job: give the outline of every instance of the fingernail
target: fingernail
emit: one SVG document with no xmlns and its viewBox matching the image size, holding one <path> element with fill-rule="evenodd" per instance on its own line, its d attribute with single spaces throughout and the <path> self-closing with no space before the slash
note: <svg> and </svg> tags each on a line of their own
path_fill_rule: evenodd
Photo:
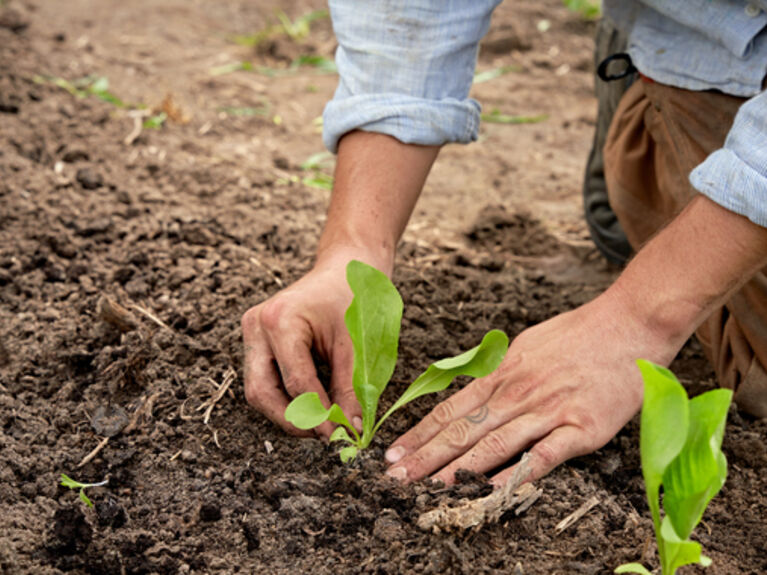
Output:
<svg viewBox="0 0 767 575">
<path fill-rule="evenodd" d="M 362 431 L 362 420 L 360 417 L 356 416 L 354 417 L 353 418 L 352 423 L 354 427 L 357 431 Z"/>
<path fill-rule="evenodd" d="M 407 478 L 407 472 L 405 468 L 401 467 L 397 467 L 386 470 L 386 474 L 395 479 L 399 481 L 405 481 Z"/>
<path fill-rule="evenodd" d="M 389 449 L 385 454 L 385 459 L 390 463 L 395 463 L 402 459 L 405 454 L 405 450 L 402 446 L 398 446 Z"/>
</svg>

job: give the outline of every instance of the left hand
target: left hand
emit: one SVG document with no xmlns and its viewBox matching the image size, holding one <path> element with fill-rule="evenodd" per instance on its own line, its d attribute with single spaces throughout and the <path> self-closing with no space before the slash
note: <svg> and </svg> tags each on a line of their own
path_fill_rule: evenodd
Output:
<svg viewBox="0 0 767 575">
<path fill-rule="evenodd" d="M 415 481 L 428 476 L 450 485 L 458 468 L 483 473 L 498 468 L 523 450 L 530 451 L 530 480 L 539 478 L 567 459 L 594 451 L 609 441 L 640 408 L 643 396 L 643 383 L 635 360 L 642 357 L 667 366 L 682 345 L 677 341 L 669 341 L 633 315 L 614 285 L 597 299 L 573 311 L 565 313 L 524 331 L 513 341 L 501 366 L 489 376 L 476 380 L 437 406 L 417 425 L 394 442 L 385 456 L 392 465 L 386 473 L 400 480 Z M 508 468 L 491 477 L 498 486 L 506 481 L 514 469 Z"/>
</svg>

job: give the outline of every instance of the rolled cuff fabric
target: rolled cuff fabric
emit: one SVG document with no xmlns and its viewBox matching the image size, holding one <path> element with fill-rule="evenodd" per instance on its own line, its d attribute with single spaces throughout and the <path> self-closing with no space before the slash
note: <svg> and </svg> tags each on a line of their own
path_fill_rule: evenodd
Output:
<svg viewBox="0 0 767 575">
<path fill-rule="evenodd" d="M 742 105 L 737 114 L 722 149 L 716 151 L 690 173 L 690 182 L 697 190 L 724 207 L 746 217 L 760 226 L 767 227 L 767 92 L 763 92 Z"/>
<path fill-rule="evenodd" d="M 491 12 L 501 0 L 330 0 L 329 4 L 334 29 L 339 45 L 335 55 L 339 73 L 339 84 L 333 99 L 326 107 L 323 120 L 323 140 L 330 151 L 336 153 L 339 140 L 345 133 L 357 129 L 388 134 L 405 143 L 438 145 L 450 142 L 469 142 L 477 138 L 480 105 L 468 97 L 473 78 L 479 42 L 489 26 Z"/>
<path fill-rule="evenodd" d="M 732 150 L 722 149 L 713 153 L 699 166 L 690 174 L 690 182 L 698 191 L 720 205 L 747 218 L 760 226 L 767 227 L 767 178 L 739 158 Z"/>
<path fill-rule="evenodd" d="M 323 140 L 328 149 L 333 153 L 337 152 L 338 142 L 343 135 L 353 130 L 369 131 L 389 135 L 406 144 L 439 145 L 450 142 L 468 143 L 477 139 L 480 117 L 480 105 L 473 99 L 460 100 L 449 98 L 434 100 L 394 94 L 370 94 L 331 100 L 326 107 L 323 116 Z"/>
</svg>

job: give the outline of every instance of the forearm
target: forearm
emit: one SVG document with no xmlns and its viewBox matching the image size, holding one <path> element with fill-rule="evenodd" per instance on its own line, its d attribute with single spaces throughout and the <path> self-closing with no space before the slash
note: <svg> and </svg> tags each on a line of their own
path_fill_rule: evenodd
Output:
<svg viewBox="0 0 767 575">
<path fill-rule="evenodd" d="M 324 231 L 319 242 L 317 262 L 321 263 L 340 254 L 356 253 L 387 273 L 392 271 L 396 246 L 405 228 L 431 167 L 439 151 L 439 146 L 421 146 L 402 143 L 392 137 L 380 134 L 357 131 L 344 136 L 339 145 L 334 187 Z"/>
<path fill-rule="evenodd" d="M 639 322 L 659 345 L 654 360 L 669 362 L 668 349 L 678 350 L 702 322 L 736 290 L 767 263 L 767 229 L 753 223 L 746 218 L 728 210 L 702 195 L 695 198 L 685 210 L 643 247 L 605 296 L 616 301 Z"/>
</svg>

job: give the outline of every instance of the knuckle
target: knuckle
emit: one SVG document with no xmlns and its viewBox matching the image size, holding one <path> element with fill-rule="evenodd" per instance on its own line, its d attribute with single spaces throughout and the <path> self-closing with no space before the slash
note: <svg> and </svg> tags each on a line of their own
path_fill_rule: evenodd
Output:
<svg viewBox="0 0 767 575">
<path fill-rule="evenodd" d="M 279 329 L 285 313 L 285 303 L 279 298 L 273 298 L 264 303 L 260 310 L 260 324 L 266 331 L 274 331 Z"/>
<path fill-rule="evenodd" d="M 510 450 L 507 440 L 503 432 L 496 430 L 492 430 L 480 441 L 482 449 L 489 453 L 496 454 L 508 454 Z"/>
<path fill-rule="evenodd" d="M 442 438 L 445 443 L 450 447 L 459 450 L 464 450 L 471 446 L 471 426 L 466 420 L 460 419 L 452 423 L 443 431 Z"/>
<path fill-rule="evenodd" d="M 243 332 L 250 332 L 258 328 L 259 324 L 259 307 L 252 307 L 246 311 L 243 315 L 241 319 L 241 326 Z"/>
<path fill-rule="evenodd" d="M 546 442 L 539 442 L 532 450 L 533 455 L 540 463 L 542 468 L 547 470 L 553 468 L 559 463 L 558 458 L 559 460 L 558 454 L 550 444 Z"/>
<path fill-rule="evenodd" d="M 292 397 L 299 395 L 305 390 L 305 386 L 301 378 L 293 374 L 289 374 L 283 377 L 283 385 L 288 394 Z"/>
<path fill-rule="evenodd" d="M 337 397 L 336 401 L 340 404 L 346 406 L 357 406 L 358 404 L 355 392 L 352 388 L 344 389 L 337 393 L 336 397 Z"/>
<path fill-rule="evenodd" d="M 443 401 L 434 408 L 431 413 L 430 416 L 433 422 L 442 427 L 445 427 L 452 423 L 454 418 L 454 407 L 450 401 Z"/>
</svg>

